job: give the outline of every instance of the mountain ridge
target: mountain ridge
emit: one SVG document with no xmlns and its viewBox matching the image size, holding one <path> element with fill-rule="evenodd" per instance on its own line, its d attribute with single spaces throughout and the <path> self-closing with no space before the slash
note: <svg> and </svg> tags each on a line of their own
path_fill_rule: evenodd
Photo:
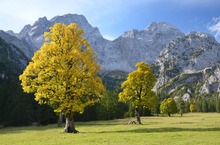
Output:
<svg viewBox="0 0 220 145">
<path fill-rule="evenodd" d="M 133 38 L 128 37 L 124 37 L 126 33 L 129 33 L 130 31 L 126 32 L 121 36 L 112 41 L 105 39 L 101 34 L 98 28 L 91 26 L 83 15 L 72 14 L 68 14 L 61 16 L 55 16 L 49 20 L 45 17 L 40 18 L 32 25 L 28 24 L 17 34 L 13 34 L 20 39 L 24 39 L 31 46 L 35 47 L 31 48 L 33 52 L 37 51 L 43 43 L 44 39 L 43 32 L 48 31 L 50 27 L 54 24 L 59 22 L 63 23 L 67 25 L 71 23 L 78 23 L 79 27 L 83 29 L 85 33 L 84 37 L 87 39 L 94 50 L 98 55 L 98 62 L 101 64 L 102 70 L 106 71 L 121 70 L 129 72 L 135 69 L 135 64 L 139 61 L 144 61 L 150 63 L 154 62 L 156 57 L 167 43 L 174 39 L 184 36 L 184 34 L 174 26 L 168 23 L 163 22 L 157 23 L 153 23 L 143 30 L 135 30 Z M 31 58 L 33 54 L 28 56 Z M 132 53 L 126 53 L 130 51 Z"/>
<path fill-rule="evenodd" d="M 183 37 L 172 41 L 163 49 L 154 64 L 155 72 L 157 74 L 158 80 L 155 86 L 155 89 L 166 94 L 165 96 L 171 96 L 173 97 L 178 96 L 182 96 L 186 95 L 190 97 L 197 96 L 201 96 L 206 97 L 212 95 L 214 91 L 218 97 L 220 90 L 220 45 L 215 39 L 212 35 L 206 33 L 196 32 L 191 32 Z M 189 90 L 194 93 L 189 94 L 188 91 Z"/>
<path fill-rule="evenodd" d="M 213 90 L 218 93 L 220 89 L 215 84 L 220 84 L 220 80 L 219 75 L 216 75 L 219 69 L 218 68 L 220 61 L 220 45 L 211 34 L 193 31 L 187 34 L 186 35 L 173 25 L 166 22 L 154 22 L 149 25 L 145 29 L 141 30 L 134 29 L 127 31 L 116 39 L 112 41 L 103 38 L 98 28 L 90 25 L 84 16 L 75 14 L 69 14 L 62 16 L 57 16 L 49 20 L 45 17 L 40 18 L 32 25 L 28 24 L 22 29 L 20 33 L 13 35 L 26 42 L 29 42 L 29 46 L 34 45 L 32 52 L 36 51 L 41 44 L 43 44 L 43 32 L 50 29 L 48 28 L 56 23 L 61 22 L 67 25 L 70 23 L 75 22 L 85 31 L 84 37 L 87 39 L 94 50 L 98 55 L 98 61 L 101 65 L 103 72 L 110 72 L 115 70 L 119 70 L 129 72 L 135 69 L 135 64 L 140 61 L 143 61 L 151 64 L 153 70 L 158 79 L 155 88 L 161 91 L 165 90 L 169 93 L 177 95 L 184 95 L 175 90 L 175 87 L 180 86 L 191 92 L 197 92 L 196 95 L 213 92 L 209 90 Z M 208 83 L 203 80 L 204 76 L 209 79 Z M 196 88 L 189 84 L 194 84 L 198 88 Z M 193 97 L 189 93 L 187 96 Z M 187 87 L 186 83 L 189 83 L 188 87 Z M 216 68 L 217 69 L 210 69 L 208 68 Z M 169 85 L 165 85 L 167 82 Z M 211 78 L 208 77 L 210 74 Z M 204 71 L 209 70 L 211 71 Z"/>
</svg>

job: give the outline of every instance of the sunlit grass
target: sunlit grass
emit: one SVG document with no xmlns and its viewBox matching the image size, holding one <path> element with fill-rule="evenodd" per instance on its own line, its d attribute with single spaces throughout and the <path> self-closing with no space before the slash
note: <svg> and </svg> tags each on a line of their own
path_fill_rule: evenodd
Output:
<svg viewBox="0 0 220 145">
<path fill-rule="evenodd" d="M 78 144 L 87 145 L 135 145 L 158 144 L 168 145 L 173 144 L 183 145 L 194 144 L 192 145 L 199 144 L 207 145 L 214 144 L 220 144 L 220 114 L 214 113 L 205 113 L 207 114 L 199 113 L 191 113 L 189 114 L 184 114 L 183 118 L 178 115 L 171 117 L 142 117 L 142 125 L 127 125 L 128 121 L 135 118 L 119 119 L 120 120 L 105 121 L 81 122 L 76 122 L 76 128 L 82 133 L 76 134 L 69 134 L 63 133 L 63 129 L 59 128 L 55 125 L 44 126 L 36 127 L 20 127 L 6 128 L 0 129 L 0 145 L 9 145 L 13 144 L 24 145 L 54 145 L 73 144 L 80 145 Z"/>
</svg>

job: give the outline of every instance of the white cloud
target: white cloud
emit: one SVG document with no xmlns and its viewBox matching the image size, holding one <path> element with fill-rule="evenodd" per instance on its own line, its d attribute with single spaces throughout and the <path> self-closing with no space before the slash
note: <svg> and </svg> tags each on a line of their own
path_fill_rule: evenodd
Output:
<svg viewBox="0 0 220 145">
<path fill-rule="evenodd" d="M 207 26 L 208 30 L 209 30 L 213 33 L 217 40 L 220 40 L 220 17 L 216 17 L 218 18 L 213 18 L 211 23 Z"/>
</svg>

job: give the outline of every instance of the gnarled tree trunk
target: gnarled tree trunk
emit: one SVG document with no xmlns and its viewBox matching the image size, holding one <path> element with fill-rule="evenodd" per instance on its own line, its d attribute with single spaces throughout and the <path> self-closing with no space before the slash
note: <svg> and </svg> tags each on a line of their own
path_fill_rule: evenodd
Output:
<svg viewBox="0 0 220 145">
<path fill-rule="evenodd" d="M 69 133 L 78 133 L 78 132 L 75 128 L 74 124 L 74 120 L 73 117 L 69 116 L 66 116 L 66 124 L 64 130 L 64 132 Z"/>
<path fill-rule="evenodd" d="M 142 108 L 143 107 L 139 106 L 137 107 L 136 108 L 136 112 L 137 124 L 142 124 L 141 121 L 141 112 Z"/>
</svg>

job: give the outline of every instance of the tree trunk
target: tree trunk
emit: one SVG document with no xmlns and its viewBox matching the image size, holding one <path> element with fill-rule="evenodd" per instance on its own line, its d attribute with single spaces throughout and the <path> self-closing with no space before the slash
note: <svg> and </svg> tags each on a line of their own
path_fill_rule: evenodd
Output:
<svg viewBox="0 0 220 145">
<path fill-rule="evenodd" d="M 171 115 L 169 112 L 168 114 L 169 118 Z"/>
<path fill-rule="evenodd" d="M 181 113 L 181 118 L 183 115 L 183 111 L 181 111 L 180 115 Z"/>
<path fill-rule="evenodd" d="M 66 117 L 66 124 L 64 130 L 64 132 L 69 133 L 78 133 L 78 132 L 75 128 L 74 124 L 74 120 L 73 117 Z"/>
<path fill-rule="evenodd" d="M 136 112 L 137 124 L 142 124 L 141 121 L 141 107 L 137 107 L 136 110 Z"/>
<path fill-rule="evenodd" d="M 63 117 L 62 113 L 60 111 L 58 122 L 58 127 L 62 127 Z"/>
</svg>

